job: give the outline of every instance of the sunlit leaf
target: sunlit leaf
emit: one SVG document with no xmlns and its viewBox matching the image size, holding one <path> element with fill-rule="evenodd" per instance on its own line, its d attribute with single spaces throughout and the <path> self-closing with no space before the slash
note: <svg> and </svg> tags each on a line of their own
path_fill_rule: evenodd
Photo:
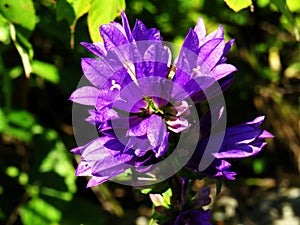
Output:
<svg viewBox="0 0 300 225">
<path fill-rule="evenodd" d="M 14 111 L 10 112 L 7 116 L 8 121 L 15 126 L 21 127 L 26 129 L 32 127 L 35 122 L 34 118 L 29 112 L 20 110 L 18 111 Z"/>
<path fill-rule="evenodd" d="M 102 41 L 102 40 L 99 33 L 99 29 L 100 25 L 105 24 L 107 24 L 114 20 L 117 16 L 119 16 L 122 10 L 125 9 L 125 1 L 123 0 L 111 0 L 108 5 L 107 0 L 93 0 L 92 3 L 90 10 L 88 14 L 88 26 L 90 35 L 93 42 L 97 42 Z"/>
<path fill-rule="evenodd" d="M 22 62 L 25 72 L 26 77 L 29 77 L 32 70 L 30 62 L 33 56 L 33 50 L 31 45 L 25 37 L 19 32 L 17 34 L 17 31 L 12 23 L 9 24 L 11 39 L 12 39 L 15 46 L 16 47 L 21 58 Z"/>
<path fill-rule="evenodd" d="M 26 130 L 18 128 L 12 127 L 13 126 L 9 126 L 7 127 L 6 127 L 4 132 L 2 133 L 4 133 L 19 140 L 26 142 L 30 142 L 31 138 L 32 138 L 32 134 Z"/>
<path fill-rule="evenodd" d="M 297 63 L 294 63 L 290 65 L 289 66 L 284 72 L 284 75 L 285 77 L 290 79 L 291 78 L 295 78 L 300 79 L 300 62 L 295 62 Z"/>
<path fill-rule="evenodd" d="M 28 178 L 29 180 L 28 175 L 28 174 L 24 172 L 21 172 L 19 175 L 18 180 L 20 184 L 25 186 L 28 182 Z"/>
<path fill-rule="evenodd" d="M 64 192 L 59 190 L 56 190 L 56 189 L 43 186 L 42 188 L 41 186 L 41 191 L 40 189 L 41 194 L 55 198 L 56 198 L 66 201 L 71 201 L 73 197 L 73 194 L 68 192 Z"/>
<path fill-rule="evenodd" d="M 19 25 L 31 31 L 34 30 L 37 21 L 35 13 L 34 5 L 32 0 L 0 0 L 0 13 L 10 22 L 14 24 Z"/>
<path fill-rule="evenodd" d="M 227 5 L 234 11 L 237 12 L 252 5 L 252 0 L 224 0 Z"/>
<path fill-rule="evenodd" d="M 270 0 L 257 0 L 256 5 L 257 3 L 258 7 L 262 8 L 268 6 L 266 5 L 270 4 Z"/>
<path fill-rule="evenodd" d="M 298 27 L 297 26 L 294 18 L 292 14 L 287 6 L 285 2 L 285 0 L 271 0 L 271 1 L 280 11 L 287 19 L 291 25 L 292 25 L 296 40 L 298 41 L 300 40 L 300 36 Z"/>
<path fill-rule="evenodd" d="M 7 119 L 5 114 L 3 110 L 0 108 L 0 132 L 4 131 L 7 126 Z"/>
<path fill-rule="evenodd" d="M 4 43 L 5 44 L 9 44 L 10 42 L 10 35 L 9 26 L 5 19 L 1 16 L 1 13 L 0 16 L 0 42 Z"/>
<path fill-rule="evenodd" d="M 32 133 L 29 131 L 31 128 L 35 123 L 35 121 L 31 114 L 25 111 L 13 111 L 4 114 L 4 112 L 0 110 L 0 132 L 4 133 L 10 136 L 15 138 L 29 143 L 32 137 Z"/>
<path fill-rule="evenodd" d="M 17 177 L 19 174 L 19 169 L 16 167 L 14 166 L 10 166 L 6 168 L 6 174 L 11 177 Z"/>
<path fill-rule="evenodd" d="M 12 68 L 11 68 L 8 73 L 9 77 L 9 78 L 14 79 L 22 75 L 23 73 L 23 67 L 21 66 L 16 66 Z"/>
<path fill-rule="evenodd" d="M 289 8 L 291 12 L 300 12 L 300 1 L 290 0 L 286 0 L 287 7 Z"/>
<path fill-rule="evenodd" d="M 74 12 L 75 17 L 73 23 L 76 23 L 78 19 L 88 12 L 90 8 L 92 0 L 67 0 L 67 1 L 71 6 Z M 95 0 L 93 1 L 97 1 L 99 0 Z"/>
<path fill-rule="evenodd" d="M 77 23 L 78 19 L 88 12 L 90 8 L 92 0 L 60 0 L 64 5 L 68 5 L 67 6 L 63 6 L 65 11 L 66 10 L 67 10 L 67 14 L 65 14 L 65 16 L 68 21 L 70 26 L 71 36 L 70 44 L 73 49 L 74 45 L 74 39 L 75 27 Z M 72 12 L 70 12 L 70 10 L 71 8 Z"/>
<path fill-rule="evenodd" d="M 23 205 L 20 209 L 20 213 L 21 219 L 24 225 L 41 225 L 58 224 L 61 218 L 61 212 L 56 208 L 55 207 L 44 200 L 40 198 L 36 197 L 34 197 L 27 203 L 29 204 Z"/>
<path fill-rule="evenodd" d="M 58 70 L 55 65 L 40 61 L 36 60 L 33 60 L 31 65 L 32 67 L 32 73 L 33 73 L 53 83 L 58 83 L 60 79 L 60 78 Z"/>
</svg>

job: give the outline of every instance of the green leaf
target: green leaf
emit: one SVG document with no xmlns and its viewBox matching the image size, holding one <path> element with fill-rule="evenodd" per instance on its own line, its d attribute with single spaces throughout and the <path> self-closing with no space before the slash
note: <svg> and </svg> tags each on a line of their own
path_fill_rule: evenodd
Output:
<svg viewBox="0 0 300 225">
<path fill-rule="evenodd" d="M 23 34 L 16 30 L 14 25 L 11 23 L 9 24 L 11 39 L 12 39 L 14 44 L 18 51 L 21 58 L 22 62 L 26 77 L 29 78 L 30 74 L 32 71 L 30 60 L 32 59 L 33 55 L 33 49 L 31 45 L 28 41 L 23 35 Z"/>
<path fill-rule="evenodd" d="M 151 194 L 149 193 L 155 194 L 159 194 L 164 192 L 168 190 L 170 186 L 169 180 L 165 180 L 165 181 L 155 184 L 151 185 L 150 187 L 146 187 L 141 190 L 141 193 L 146 194 Z"/>
<path fill-rule="evenodd" d="M 19 25 L 24 28 L 28 30 L 33 31 L 35 27 L 37 21 L 35 13 L 34 5 L 32 0 L 0 0 L 0 13 L 10 22 L 14 24 Z"/>
<path fill-rule="evenodd" d="M 254 173 L 258 175 L 260 174 L 264 171 L 265 165 L 265 161 L 262 159 L 255 159 L 253 162 L 253 169 Z"/>
<path fill-rule="evenodd" d="M 296 78 L 300 80 L 300 62 L 295 62 L 297 63 L 294 63 L 288 66 L 288 67 L 284 72 L 285 77 L 289 79 L 292 78 Z"/>
<path fill-rule="evenodd" d="M 0 108 L 0 132 L 3 132 L 7 126 L 7 119 L 5 114 L 3 110 Z"/>
<path fill-rule="evenodd" d="M 263 8 L 270 4 L 270 0 L 257 0 L 256 5 L 257 3 L 258 7 Z"/>
<path fill-rule="evenodd" d="M 55 207 L 44 200 L 40 198 L 36 197 L 34 197 L 27 203 L 29 204 L 23 205 L 20 209 L 20 213 L 21 219 L 24 225 L 41 225 L 58 224 L 61 218 L 61 212 L 56 208 Z"/>
<path fill-rule="evenodd" d="M 60 199 L 66 201 L 71 201 L 73 197 L 73 194 L 65 191 L 66 192 L 62 191 L 56 189 L 43 186 L 44 187 L 41 187 L 40 193 L 46 196 L 47 196 Z"/>
<path fill-rule="evenodd" d="M 29 112 L 20 110 L 21 111 L 14 111 L 10 112 L 7 116 L 8 121 L 15 126 L 16 126 L 27 129 L 31 128 L 34 124 L 35 122 L 34 118 Z"/>
<path fill-rule="evenodd" d="M 0 13 L 0 42 L 4 43 L 5 44 L 9 44 L 10 42 L 10 35 L 9 26 L 7 22 L 1 15 Z"/>
<path fill-rule="evenodd" d="M 18 65 L 19 66 L 11 67 L 13 68 L 9 69 L 8 74 L 10 79 L 15 79 L 19 77 L 23 74 L 24 70 L 23 72 L 23 67 Z"/>
<path fill-rule="evenodd" d="M 237 12 L 252 5 L 252 0 L 224 0 L 227 5 L 234 11 Z"/>
<path fill-rule="evenodd" d="M 54 144 L 53 148 L 44 159 L 41 164 L 39 169 L 41 173 L 43 173 L 53 171 L 61 177 L 64 178 L 64 181 L 67 186 L 69 191 L 73 194 L 76 190 L 76 186 L 75 182 L 76 178 L 74 175 L 75 171 L 71 161 L 68 157 L 67 152 L 63 143 L 58 139 L 58 135 L 55 131 L 51 130 L 47 131 L 45 131 L 45 135 L 48 136 L 49 141 L 54 140 L 56 139 L 55 146 Z"/>
<path fill-rule="evenodd" d="M 36 60 L 33 60 L 31 65 L 32 67 L 32 72 L 37 75 L 51 82 L 56 84 L 59 83 L 60 78 L 58 70 L 55 65 L 54 65 L 44 62 Z"/>
<path fill-rule="evenodd" d="M 300 12 L 300 1 L 291 0 L 287 0 L 286 2 L 287 6 L 290 10 L 292 12 Z"/>
<path fill-rule="evenodd" d="M 10 166 L 6 168 L 6 175 L 11 176 L 9 177 L 13 177 L 13 178 L 18 176 L 20 172 L 18 168 L 14 166 Z"/>
<path fill-rule="evenodd" d="M 65 18 L 68 22 L 70 26 L 73 22 L 75 18 L 75 13 L 71 5 L 65 0 L 58 0 L 56 6 L 56 19 L 59 21 Z"/>
<path fill-rule="evenodd" d="M 292 25 L 296 40 L 298 41 L 300 40 L 300 36 L 298 27 L 297 26 L 294 18 L 292 14 L 289 9 L 285 3 L 285 0 L 271 0 L 271 1 L 280 11 L 287 19 L 291 25 Z"/>
<path fill-rule="evenodd" d="M 35 121 L 31 114 L 25 111 L 11 111 L 10 113 L 4 114 L 4 112 L 0 110 L 0 131 L 1 132 L 18 139 L 26 142 L 30 142 L 32 137 L 32 133 L 30 131 L 31 127 L 35 125 Z M 3 117 L 5 118 L 1 119 Z"/>
<path fill-rule="evenodd" d="M 102 40 L 99 33 L 99 29 L 100 25 L 105 24 L 107 24 L 114 20 L 117 16 L 119 16 L 122 10 L 125 9 L 125 0 L 111 0 L 109 5 L 106 0 L 93 0 L 92 3 L 91 8 L 88 14 L 88 26 L 90 35 L 93 42 L 97 42 L 102 41 Z"/>
<path fill-rule="evenodd" d="M 88 12 L 91 6 L 91 1 L 93 0 L 67 0 L 67 1 L 70 5 L 72 8 L 74 12 L 75 17 L 72 23 L 74 25 L 75 25 L 78 19 Z M 94 0 L 97 1 L 99 0 Z"/>
<path fill-rule="evenodd" d="M 71 37 L 70 44 L 73 49 L 74 45 L 74 37 L 75 29 L 78 19 L 88 12 L 91 6 L 91 1 L 93 0 L 67 0 L 66 4 L 69 4 L 69 7 L 70 5 L 73 12 L 73 18 L 72 20 L 71 15 L 68 15 L 67 19 L 70 25 Z M 64 0 L 59 0 L 62 1 L 66 1 Z M 68 13 L 70 13 L 69 11 Z"/>
</svg>

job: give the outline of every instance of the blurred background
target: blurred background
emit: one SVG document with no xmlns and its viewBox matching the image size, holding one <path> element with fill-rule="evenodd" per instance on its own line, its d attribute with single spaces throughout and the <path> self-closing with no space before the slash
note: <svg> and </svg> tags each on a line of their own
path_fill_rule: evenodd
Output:
<svg viewBox="0 0 300 225">
<path fill-rule="evenodd" d="M 194 27 L 199 16 L 204 19 L 208 33 L 223 24 L 227 40 L 235 39 L 234 46 L 228 55 L 228 62 L 238 67 L 233 85 L 225 94 L 228 116 L 228 126 L 237 125 L 260 115 L 266 115 L 266 121 L 262 126 L 276 136 L 256 157 L 233 162 L 233 170 L 238 172 L 237 181 L 225 182 L 222 192 L 216 197 L 212 192 L 212 222 L 217 225 L 229 224 L 262 225 L 300 225 L 300 47 L 299 42 L 300 12 L 300 1 L 288 0 L 258 0 L 250 2 L 251 6 L 237 12 L 233 11 L 223 0 L 167 0 L 163 1 L 155 0 L 114 0 L 110 1 L 96 0 L 0 0 L 0 176 L 0 224 L 13 225 L 77 225 L 104 225 L 109 224 L 132 225 L 148 224 L 152 209 L 151 203 L 147 196 L 129 187 L 110 182 L 91 189 L 85 188 L 88 179 L 75 177 L 74 172 L 78 159 L 68 151 L 76 146 L 72 126 L 72 103 L 67 99 L 75 89 L 82 75 L 80 64 L 81 57 L 92 57 L 80 44 L 80 42 L 99 41 L 98 30 L 99 25 L 113 20 L 120 21 L 120 10 L 126 6 L 126 13 L 132 28 L 136 18 L 142 20 L 148 28 L 154 27 L 159 29 L 165 41 L 181 44 L 190 27 Z M 200 187 L 203 181 L 196 181 L 194 185 Z"/>
</svg>

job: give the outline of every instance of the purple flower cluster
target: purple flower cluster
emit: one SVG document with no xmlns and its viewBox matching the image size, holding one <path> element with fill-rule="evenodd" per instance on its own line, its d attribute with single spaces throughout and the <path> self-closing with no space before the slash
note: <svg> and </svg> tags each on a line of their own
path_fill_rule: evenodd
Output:
<svg viewBox="0 0 300 225">
<path fill-rule="evenodd" d="M 131 31 L 126 15 L 122 12 L 122 25 L 115 22 L 100 27 L 100 33 L 103 39 L 103 43 L 82 43 L 96 58 L 82 58 L 82 69 L 85 76 L 92 85 L 81 87 L 74 91 L 70 98 L 74 102 L 93 107 L 89 111 L 90 115 L 86 120 L 97 128 L 99 137 L 82 146 L 76 148 L 71 151 L 81 156 L 81 161 L 76 171 L 76 176 L 91 176 L 87 186 L 91 187 L 102 183 L 121 174 L 130 169 L 140 173 L 147 173 L 152 170 L 171 153 L 181 134 L 198 130 L 201 135 L 195 137 L 197 144 L 189 161 L 183 166 L 194 173 L 217 178 L 234 179 L 235 172 L 230 170 L 230 163 L 225 160 L 248 157 L 257 154 L 266 143 L 264 138 L 273 138 L 271 134 L 259 127 L 265 118 L 259 117 L 247 123 L 226 129 L 220 149 L 213 149 L 213 159 L 206 169 L 199 171 L 199 164 L 204 153 L 210 136 L 217 137 L 218 133 L 211 133 L 211 118 L 212 110 L 205 114 L 199 119 L 200 124 L 194 122 L 192 106 L 222 94 L 231 84 L 233 80 L 233 73 L 237 69 L 232 65 L 226 63 L 226 54 L 233 44 L 233 40 L 226 43 L 222 25 L 215 31 L 207 35 L 203 21 L 200 17 L 195 28 L 190 30 L 185 39 L 179 54 L 173 62 L 171 50 L 163 42 L 159 31 L 154 28 L 149 29 L 138 19 Z M 194 222 L 199 217 L 208 217 L 209 212 L 201 211 L 200 214 L 192 210 L 180 214 L 175 221 L 193 221 L 174 224 L 199 224 Z M 217 110 L 222 119 L 222 110 Z"/>
</svg>

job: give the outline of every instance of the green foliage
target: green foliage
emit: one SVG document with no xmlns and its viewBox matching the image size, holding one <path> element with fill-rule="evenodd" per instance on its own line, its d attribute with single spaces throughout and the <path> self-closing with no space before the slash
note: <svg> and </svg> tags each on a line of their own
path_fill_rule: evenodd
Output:
<svg viewBox="0 0 300 225">
<path fill-rule="evenodd" d="M 298 27 L 297 26 L 293 16 L 286 4 L 284 0 L 271 0 L 272 3 L 276 5 L 276 6 L 280 11 L 287 19 L 292 26 L 295 34 L 296 40 L 300 41 L 300 36 Z M 295 4 L 294 5 L 295 7 Z"/>
<path fill-rule="evenodd" d="M 36 60 L 33 60 L 32 63 L 32 73 L 33 73 L 41 77 L 50 82 L 55 83 L 59 83 L 60 78 L 59 73 L 59 72 L 56 66 L 52 64 Z"/>
<path fill-rule="evenodd" d="M 224 0 L 227 5 L 233 10 L 236 12 L 237 12 L 252 5 L 252 0 Z"/>
<path fill-rule="evenodd" d="M 125 10 L 125 0 L 111 0 L 109 5 L 106 0 L 95 0 L 93 2 L 92 0 L 91 8 L 88 15 L 88 21 L 89 31 L 91 38 L 93 42 L 97 42 L 101 41 L 101 38 L 99 34 L 99 24 L 107 24 L 114 20 L 120 13 L 124 8 Z"/>
<path fill-rule="evenodd" d="M 8 24 L 1 14 L 0 15 L 0 42 L 4 43 L 5 44 L 9 44 L 10 42 L 10 36 Z"/>
<path fill-rule="evenodd" d="M 9 22 L 22 27 L 30 31 L 33 31 L 35 27 L 37 21 L 35 13 L 35 9 L 32 0 L 16 0 L 12 1 L 6 0 L 1 0 L 0 3 L 0 12 Z"/>
<path fill-rule="evenodd" d="M 170 185 L 169 179 L 165 181 L 161 182 L 151 186 L 152 187 L 144 187 L 141 191 L 141 193 L 146 194 L 151 194 L 149 193 L 156 194 L 163 193 L 167 191 L 169 189 Z"/>
<path fill-rule="evenodd" d="M 0 132 L 11 136 L 23 141 L 28 142 L 31 140 L 34 134 L 31 129 L 35 126 L 36 126 L 35 121 L 31 114 L 26 111 L 12 111 L 6 114 L 0 107 Z"/>
<path fill-rule="evenodd" d="M 0 3 L 0 16 L 6 20 L 6 25 L 2 24 L 2 29 L 6 28 L 5 34 L 8 36 L 7 34 L 10 33 L 10 36 L 14 44 L 17 49 L 22 60 L 23 66 L 26 74 L 28 77 L 32 70 L 31 68 L 30 61 L 33 56 L 33 50 L 31 45 L 27 40 L 31 31 L 33 31 L 36 25 L 37 20 L 32 0 L 20 0 L 12 1 L 2 0 Z M 4 43 L 7 42 L 4 38 Z"/>
<path fill-rule="evenodd" d="M 58 223 L 61 217 L 61 203 L 57 205 L 55 202 L 60 201 L 65 205 L 71 200 L 77 188 L 75 184 L 76 178 L 74 175 L 74 169 L 66 150 L 65 146 L 59 137 L 56 131 L 45 128 L 36 122 L 33 116 L 26 111 L 13 111 L 6 113 L 0 109 L 0 132 L 8 137 L 15 138 L 30 143 L 34 151 L 33 155 L 34 163 L 29 167 L 30 171 L 26 173 L 15 166 L 8 165 L 5 171 L 6 175 L 16 180 L 24 189 L 24 202 L 19 206 L 21 219 L 24 225 L 41 224 L 51 224 Z M 49 197 L 55 200 L 53 203 L 47 201 Z M 27 202 L 28 198 L 31 200 Z"/>
<path fill-rule="evenodd" d="M 41 225 L 58 224 L 61 218 L 61 212 L 56 208 L 42 199 L 37 197 L 34 197 L 25 205 L 20 208 L 20 214 L 22 221 L 24 225 Z"/>
</svg>

